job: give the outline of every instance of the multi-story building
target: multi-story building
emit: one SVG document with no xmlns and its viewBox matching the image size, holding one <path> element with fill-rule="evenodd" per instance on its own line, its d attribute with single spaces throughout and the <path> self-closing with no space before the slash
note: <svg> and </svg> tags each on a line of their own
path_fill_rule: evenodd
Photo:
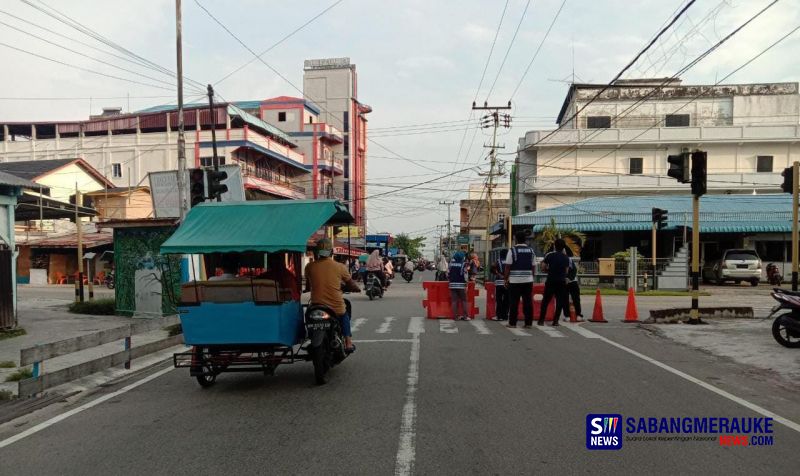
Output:
<svg viewBox="0 0 800 476">
<path fill-rule="evenodd" d="M 622 80 L 602 91 L 607 85 L 572 84 L 557 118 L 560 129 L 556 131 L 529 131 L 519 141 L 519 152 L 516 159 L 515 205 L 517 214 L 539 210 L 598 196 L 617 195 L 639 195 L 643 193 L 686 194 L 689 187 L 667 176 L 667 156 L 689 150 L 701 149 L 708 152 L 708 193 L 767 193 L 780 191 L 781 170 L 800 158 L 800 96 L 797 83 L 778 83 L 719 85 L 683 85 L 680 80 Z"/>
<path fill-rule="evenodd" d="M 489 205 L 485 185 L 481 183 L 469 184 L 468 197 L 459 201 L 460 211 L 460 223 L 459 234 L 463 236 L 469 236 L 469 243 L 475 244 L 486 239 L 487 227 L 504 220 L 510 214 L 510 184 L 497 184 L 493 187 L 491 217 L 489 215 Z M 474 246 L 483 250 L 483 245 Z"/>
<path fill-rule="evenodd" d="M 322 121 L 341 130 L 345 136 L 342 144 L 334 145 L 332 149 L 334 155 L 342 157 L 344 170 L 343 181 L 344 198 L 351 204 L 351 211 L 362 228 L 366 220 L 366 199 L 367 125 L 366 115 L 372 111 L 371 107 L 358 101 L 358 85 L 356 67 L 348 58 L 330 58 L 324 59 L 306 60 L 304 66 L 304 96 L 319 107 Z"/>
</svg>

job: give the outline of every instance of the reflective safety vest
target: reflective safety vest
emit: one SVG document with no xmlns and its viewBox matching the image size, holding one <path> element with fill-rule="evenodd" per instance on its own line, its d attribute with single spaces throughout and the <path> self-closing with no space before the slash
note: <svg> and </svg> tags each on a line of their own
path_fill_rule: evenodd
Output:
<svg viewBox="0 0 800 476">
<path fill-rule="evenodd" d="M 467 263 L 465 262 L 460 263 L 455 261 L 450 261 L 448 268 L 448 273 L 449 289 L 466 289 L 466 278 L 465 276 L 467 267 Z"/>
<path fill-rule="evenodd" d="M 505 257 L 503 257 L 499 259 L 498 258 L 496 263 L 497 273 L 494 283 L 495 283 L 495 286 L 505 286 L 505 281 L 504 277 L 505 265 L 504 261 Z"/>
<path fill-rule="evenodd" d="M 525 245 L 516 245 L 511 249 L 513 262 L 512 262 L 509 275 L 510 277 L 521 278 L 533 277 L 534 254 L 532 249 Z"/>
</svg>

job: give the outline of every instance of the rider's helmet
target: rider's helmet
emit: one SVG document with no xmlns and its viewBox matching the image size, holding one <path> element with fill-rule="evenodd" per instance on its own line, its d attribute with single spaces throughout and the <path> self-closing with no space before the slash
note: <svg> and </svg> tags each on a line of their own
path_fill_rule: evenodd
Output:
<svg viewBox="0 0 800 476">
<path fill-rule="evenodd" d="M 333 245 L 331 240 L 327 238 L 323 238 L 318 240 L 316 244 L 316 252 L 319 257 L 331 257 L 333 254 Z"/>
</svg>

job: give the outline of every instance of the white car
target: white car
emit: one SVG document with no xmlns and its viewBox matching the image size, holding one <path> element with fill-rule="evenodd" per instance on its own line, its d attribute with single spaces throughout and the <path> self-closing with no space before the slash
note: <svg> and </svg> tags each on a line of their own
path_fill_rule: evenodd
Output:
<svg viewBox="0 0 800 476">
<path fill-rule="evenodd" d="M 729 249 L 724 251 L 719 259 L 705 263 L 702 272 L 703 282 L 709 282 L 713 281 L 717 284 L 722 284 L 726 281 L 732 281 L 738 284 L 744 281 L 749 282 L 753 287 L 759 284 L 762 274 L 762 262 L 755 250 L 747 249 Z"/>
</svg>

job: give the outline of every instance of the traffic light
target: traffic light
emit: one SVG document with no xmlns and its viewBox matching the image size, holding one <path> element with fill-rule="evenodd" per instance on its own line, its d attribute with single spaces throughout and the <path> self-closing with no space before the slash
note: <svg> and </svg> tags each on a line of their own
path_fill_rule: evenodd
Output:
<svg viewBox="0 0 800 476">
<path fill-rule="evenodd" d="M 703 151 L 696 151 L 692 153 L 691 164 L 691 188 L 692 194 L 698 197 L 704 195 L 707 191 L 707 153 Z"/>
<path fill-rule="evenodd" d="M 786 193 L 793 194 L 793 167 L 786 167 L 781 174 L 783 178 L 783 182 L 781 186 L 782 191 Z"/>
<path fill-rule="evenodd" d="M 668 211 L 663 209 L 657 208 L 652 208 L 652 222 L 656 224 L 659 230 L 667 226 L 667 219 Z"/>
<path fill-rule="evenodd" d="M 207 182 L 208 198 L 213 200 L 215 199 L 219 200 L 222 194 L 226 193 L 228 190 L 228 186 L 220 182 L 228 178 L 227 172 L 223 171 L 207 170 L 206 173 Z"/>
<path fill-rule="evenodd" d="M 189 185 L 190 207 L 193 207 L 205 201 L 204 176 L 204 170 L 197 168 L 189 170 Z"/>
<path fill-rule="evenodd" d="M 668 160 L 669 168 L 667 175 L 677 180 L 682 183 L 690 183 L 690 175 L 689 164 L 690 156 L 688 152 L 685 152 L 678 155 L 669 155 L 667 159 Z"/>
</svg>

